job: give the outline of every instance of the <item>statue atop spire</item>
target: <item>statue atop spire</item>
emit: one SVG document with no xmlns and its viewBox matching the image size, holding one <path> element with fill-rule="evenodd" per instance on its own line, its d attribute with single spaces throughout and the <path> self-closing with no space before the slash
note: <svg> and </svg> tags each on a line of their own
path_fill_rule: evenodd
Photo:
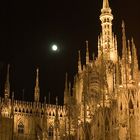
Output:
<svg viewBox="0 0 140 140">
<path fill-rule="evenodd" d="M 103 9 L 109 8 L 109 1 L 107 0 L 103 0 Z"/>
</svg>

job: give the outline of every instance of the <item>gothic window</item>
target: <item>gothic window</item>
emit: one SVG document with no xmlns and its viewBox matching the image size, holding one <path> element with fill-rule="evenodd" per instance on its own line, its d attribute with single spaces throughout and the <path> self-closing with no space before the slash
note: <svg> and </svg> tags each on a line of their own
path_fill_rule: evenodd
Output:
<svg viewBox="0 0 140 140">
<path fill-rule="evenodd" d="M 122 104 L 121 102 L 120 109 L 121 111 L 122 109 Z"/>
<path fill-rule="evenodd" d="M 24 132 L 24 126 L 22 122 L 21 121 L 18 125 L 18 132 L 19 134 L 23 134 Z"/>
<path fill-rule="evenodd" d="M 133 90 L 131 90 L 131 93 L 134 98 L 135 91 Z"/>
<path fill-rule="evenodd" d="M 106 117 L 105 122 L 105 127 L 106 131 L 109 131 L 109 121 Z"/>
<path fill-rule="evenodd" d="M 53 116 L 55 116 L 55 113 L 53 111 Z"/>
<path fill-rule="evenodd" d="M 98 120 L 97 126 L 99 127 L 100 125 Z"/>
<path fill-rule="evenodd" d="M 53 127 L 51 125 L 48 130 L 48 135 L 50 138 L 53 137 Z"/>
<path fill-rule="evenodd" d="M 28 109 L 27 108 L 26 113 L 29 113 Z"/>
<path fill-rule="evenodd" d="M 21 109 L 19 109 L 19 112 L 21 112 Z"/>
<path fill-rule="evenodd" d="M 17 112 L 17 108 L 15 108 L 15 112 Z"/>
<path fill-rule="evenodd" d="M 49 112 L 49 116 L 51 116 L 51 112 Z"/>
<path fill-rule="evenodd" d="M 130 98 L 129 105 L 129 109 L 133 109 L 133 104 L 131 99 Z"/>
<path fill-rule="evenodd" d="M 62 117 L 62 114 L 60 114 L 60 117 Z"/>
<path fill-rule="evenodd" d="M 45 111 L 44 113 L 42 109 L 41 114 L 42 115 L 46 114 L 45 113 Z"/>
</svg>

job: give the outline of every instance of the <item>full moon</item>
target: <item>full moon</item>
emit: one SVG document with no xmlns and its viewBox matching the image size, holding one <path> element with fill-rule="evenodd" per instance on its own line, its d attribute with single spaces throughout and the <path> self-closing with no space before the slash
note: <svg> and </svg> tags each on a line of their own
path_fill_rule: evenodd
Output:
<svg viewBox="0 0 140 140">
<path fill-rule="evenodd" d="M 57 51 L 58 49 L 57 45 L 53 44 L 55 45 L 52 45 L 52 51 Z"/>
</svg>

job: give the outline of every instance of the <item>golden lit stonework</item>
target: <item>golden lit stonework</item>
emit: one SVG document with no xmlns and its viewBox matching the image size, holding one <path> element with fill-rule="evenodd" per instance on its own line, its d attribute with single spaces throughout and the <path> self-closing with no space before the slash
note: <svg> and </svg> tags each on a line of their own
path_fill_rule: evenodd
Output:
<svg viewBox="0 0 140 140">
<path fill-rule="evenodd" d="M 78 71 L 75 77 L 73 86 L 68 82 L 67 73 L 66 77 L 64 95 L 64 105 L 59 107 L 57 97 L 55 105 L 46 104 L 46 98 L 42 104 L 40 101 L 39 75 L 39 71 L 37 68 L 36 77 L 36 82 L 34 90 L 34 102 L 19 101 L 14 99 L 14 94 L 12 94 L 12 98 L 10 99 L 9 67 L 8 65 L 8 69 L 6 83 L 5 82 L 4 98 L 0 98 L 0 140 L 140 140 L 140 72 L 138 68 L 137 50 L 135 46 L 133 38 L 131 40 L 127 41 L 125 33 L 125 25 L 122 21 L 122 56 L 118 56 L 117 45 L 117 38 L 112 31 L 112 23 L 113 17 L 108 0 L 103 0 L 103 4 L 100 17 L 101 23 L 102 31 L 98 39 L 98 56 L 90 61 L 89 56 L 88 41 L 86 41 L 86 63 L 82 67 L 81 60 L 81 56 L 80 51 L 78 52 L 79 56 L 78 63 Z"/>
</svg>

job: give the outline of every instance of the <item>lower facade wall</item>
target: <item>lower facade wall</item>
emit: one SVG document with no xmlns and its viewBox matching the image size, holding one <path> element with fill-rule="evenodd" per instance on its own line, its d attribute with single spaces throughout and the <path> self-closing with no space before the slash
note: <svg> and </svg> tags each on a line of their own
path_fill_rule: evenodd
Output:
<svg viewBox="0 0 140 140">
<path fill-rule="evenodd" d="M 4 133 L 6 134 L 0 133 L 0 140 L 38 140 L 36 136 L 32 136 L 26 135 L 22 136 L 17 134 L 14 134 L 13 136 L 10 134 L 8 134 Z"/>
</svg>

